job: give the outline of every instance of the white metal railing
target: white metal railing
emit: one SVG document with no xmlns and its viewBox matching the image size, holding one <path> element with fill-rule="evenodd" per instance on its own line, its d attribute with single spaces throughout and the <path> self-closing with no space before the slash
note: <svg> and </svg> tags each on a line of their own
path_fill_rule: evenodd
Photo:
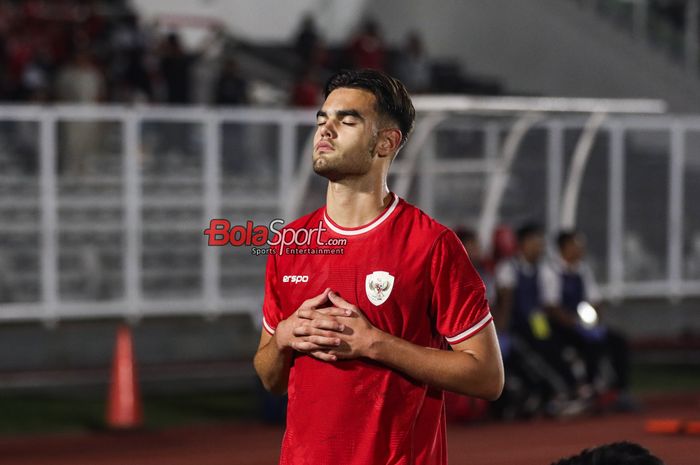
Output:
<svg viewBox="0 0 700 465">
<path fill-rule="evenodd" d="M 0 273 L 0 279 L 35 275 L 39 292 L 36 298 L 0 301 L 0 320 L 41 320 L 49 323 L 63 318 L 140 317 L 155 315 L 199 314 L 210 317 L 230 312 L 258 312 L 262 297 L 263 257 L 256 266 L 233 257 L 224 267 L 224 255 L 231 252 L 220 247 L 207 247 L 204 232 L 210 220 L 234 210 L 258 210 L 266 218 L 281 217 L 288 221 L 301 211 L 310 191 L 309 137 L 313 127 L 314 111 L 239 108 L 223 110 L 196 108 L 33 106 L 0 106 L 0 136 L 12 137 L 11 129 L 3 133 L 3 123 L 37 124 L 38 173 L 0 172 L 0 238 L 37 237 L 38 269 L 15 273 L 7 257 L 19 251 L 7 242 L 0 242 Z M 544 201 L 540 219 L 553 234 L 565 218 L 568 225 L 576 224 L 576 210 L 589 205 L 577 188 L 572 201 L 559 201 L 571 182 L 586 183 L 589 176 L 607 178 L 607 213 L 595 223 L 604 251 L 592 250 L 606 295 L 613 299 L 649 297 L 681 298 L 700 295 L 700 277 L 685 272 L 689 239 L 700 234 L 700 209 L 686 201 L 690 187 L 700 184 L 700 117 L 615 115 L 615 109 L 595 123 L 597 136 L 606 138 L 607 145 L 577 165 L 572 179 L 569 156 L 574 150 L 566 147 L 569 133 L 582 138 L 588 117 L 538 108 L 545 113 L 522 112 L 522 108 L 481 109 L 479 117 L 456 107 L 422 109 L 418 99 L 419 118 L 415 134 L 425 136 L 413 140 L 392 166 L 394 183 L 408 199 L 447 224 L 484 221 L 484 211 L 491 211 L 487 226 L 521 220 L 528 212 L 514 216 L 503 212 L 522 182 L 542 183 L 547 193 L 544 199 L 526 199 L 539 208 Z M 652 248 L 648 251 L 663 262 L 663 279 L 653 277 L 631 280 L 626 275 L 625 241 L 629 231 L 625 207 L 638 200 L 628 198 L 624 187 L 629 167 L 646 157 L 661 157 L 668 166 L 664 249 Z M 107 298 L 77 297 L 60 291 L 63 275 L 75 280 L 75 272 L 60 268 L 61 257 L 70 255 L 60 241 L 60 234 L 84 230 L 121 233 L 121 293 Z M 277 189 L 264 195 L 227 194 L 224 189 L 227 181 L 246 177 L 253 185 L 256 181 L 254 173 L 236 173 L 236 179 L 222 172 L 222 124 L 235 123 L 245 126 L 270 125 L 276 128 L 276 178 L 264 181 Z M 121 172 L 78 175 L 56 172 L 59 142 L 57 123 L 79 120 L 117 123 L 121 129 Z M 143 124 L 151 122 L 187 122 L 201 129 L 198 172 L 159 179 L 158 173 L 143 173 Z M 162 272 L 145 269 L 144 258 L 156 248 L 145 241 L 145 234 L 158 231 L 198 239 L 196 267 L 173 273 L 173 279 L 192 276 L 200 283 L 186 296 L 156 297 L 144 292 L 144 281 Z M 453 177 L 468 185 L 475 177 L 490 179 L 485 188 L 496 183 L 500 191 L 475 204 L 471 198 L 452 198 L 458 207 L 448 214 L 440 213 L 442 178 Z M 449 154 L 435 142 L 441 131 L 466 131 L 483 140 L 477 154 Z M 513 161 L 542 155 L 527 147 L 526 138 L 535 131 L 545 135 L 541 179 L 522 179 Z M 626 136 L 637 131 L 657 131 L 668 136 L 668 150 L 650 155 L 632 153 Z M 66 223 L 59 214 L 65 208 L 78 211 L 88 208 L 115 212 L 115 218 L 102 220 L 96 224 Z M 89 184 L 117 187 L 118 197 L 85 197 L 60 192 L 63 186 Z M 148 195 L 143 191 L 154 182 L 167 183 L 170 178 L 191 184 L 193 193 L 172 197 L 171 193 Z M 144 218 L 144 209 L 196 209 L 198 216 L 170 224 L 168 220 Z M 608 157 L 604 169 L 592 174 L 584 161 L 592 157 Z M 7 212 L 38 211 L 38 217 L 11 223 Z M 259 279 L 237 286 L 235 280 L 255 274 L 259 269 Z M 17 156 L 7 147 L 0 147 L 0 161 Z M 18 186 L 34 194 L 20 199 L 11 193 Z M 594 134 L 588 139 L 579 150 L 592 151 Z M 233 284 L 224 286 L 222 279 L 233 276 Z M 649 225 L 659 220 L 650 210 Z M 247 218 L 230 218 L 233 223 L 244 223 Z M 589 224 L 578 224 L 585 232 Z"/>
</svg>

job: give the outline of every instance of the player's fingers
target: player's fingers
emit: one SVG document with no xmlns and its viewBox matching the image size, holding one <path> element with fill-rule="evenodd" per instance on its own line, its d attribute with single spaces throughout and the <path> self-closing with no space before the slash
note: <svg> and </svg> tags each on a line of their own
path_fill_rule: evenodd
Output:
<svg viewBox="0 0 700 465">
<path fill-rule="evenodd" d="M 336 360 L 337 360 L 347 359 L 352 358 L 346 354 L 343 353 L 335 350 L 330 350 L 326 352 L 327 354 L 336 358 Z"/>
<path fill-rule="evenodd" d="M 336 307 L 325 307 L 323 308 L 314 310 L 318 313 L 328 316 L 350 316 L 353 310 Z"/>
<path fill-rule="evenodd" d="M 318 346 L 329 347 L 336 347 L 340 345 L 340 339 L 333 337 L 329 337 L 317 335 L 312 335 L 304 338 L 304 342 L 310 342 Z"/>
<path fill-rule="evenodd" d="M 328 362 L 336 361 L 337 357 L 328 353 L 324 351 L 313 351 L 309 353 L 314 357 L 324 361 L 330 361 Z"/>
<path fill-rule="evenodd" d="M 311 336 L 315 335 L 318 336 L 323 336 L 329 338 L 334 338 L 338 336 L 338 333 L 344 331 L 344 326 L 342 325 L 343 329 L 335 330 L 334 327 L 323 329 L 306 324 L 295 327 L 292 332 L 294 336 L 298 337 Z"/>
<path fill-rule="evenodd" d="M 352 310 L 335 307 L 326 307 L 319 309 L 310 309 L 300 308 L 297 312 L 297 316 L 302 319 L 312 320 L 316 318 L 323 317 L 346 316 L 352 315 Z"/>
<path fill-rule="evenodd" d="M 344 309 L 355 311 L 357 308 L 356 306 L 348 302 L 335 292 L 332 291 L 328 293 L 328 297 L 333 304 L 337 307 Z"/>
<path fill-rule="evenodd" d="M 315 328 L 341 332 L 345 330 L 345 325 L 333 319 L 325 318 L 317 318 L 310 323 Z"/>
<path fill-rule="evenodd" d="M 314 308 L 324 303 L 328 298 L 328 294 L 331 288 L 326 288 L 322 293 L 316 296 L 306 300 L 302 305 L 303 308 Z"/>
<path fill-rule="evenodd" d="M 297 312 L 297 317 L 300 318 L 305 319 L 309 319 L 309 320 L 313 319 L 314 314 L 314 310 L 302 308 L 300 308 Z"/>
<path fill-rule="evenodd" d="M 301 324 L 294 327 L 292 332 L 294 336 L 306 336 L 311 334 L 312 328 L 309 324 Z"/>
<path fill-rule="evenodd" d="M 298 340 L 291 343 L 291 347 L 295 350 L 301 352 L 308 353 L 315 350 L 319 350 L 325 348 L 323 347 L 308 341 L 304 340 Z"/>
<path fill-rule="evenodd" d="M 342 332 L 341 331 L 325 330 L 318 329 L 314 328 L 313 327 L 310 331 L 310 335 L 321 336 L 328 338 L 330 338 L 337 339 Z"/>
</svg>

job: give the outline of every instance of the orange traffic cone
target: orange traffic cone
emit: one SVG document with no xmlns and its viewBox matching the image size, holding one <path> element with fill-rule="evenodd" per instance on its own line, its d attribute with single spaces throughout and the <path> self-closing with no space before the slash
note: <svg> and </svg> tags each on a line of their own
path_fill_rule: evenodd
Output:
<svg viewBox="0 0 700 465">
<path fill-rule="evenodd" d="M 648 419 L 645 423 L 645 431 L 649 433 L 662 434 L 675 434 L 682 433 L 684 428 L 684 423 L 681 419 L 667 418 L 663 418 L 659 419 Z"/>
<path fill-rule="evenodd" d="M 696 420 L 692 421 L 688 421 L 685 429 L 686 434 L 695 435 L 700 436 L 700 420 Z"/>
<path fill-rule="evenodd" d="M 128 325 L 123 324 L 118 327 L 113 360 L 106 415 L 107 427 L 115 429 L 130 429 L 140 427 L 143 422 L 143 413 L 135 365 L 131 330 Z"/>
</svg>

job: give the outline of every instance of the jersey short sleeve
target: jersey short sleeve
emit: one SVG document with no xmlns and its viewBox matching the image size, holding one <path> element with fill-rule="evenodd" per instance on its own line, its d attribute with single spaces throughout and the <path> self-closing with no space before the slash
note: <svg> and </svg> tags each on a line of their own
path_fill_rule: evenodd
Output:
<svg viewBox="0 0 700 465">
<path fill-rule="evenodd" d="M 433 286 L 432 305 L 432 312 L 435 317 L 438 332 L 451 344 L 459 343 L 473 336 L 490 323 L 492 319 L 487 299 L 484 283 L 472 264 L 462 244 L 454 233 L 450 230 L 444 230 L 437 239 L 433 247 L 431 262 L 431 281 Z"/>
<path fill-rule="evenodd" d="M 267 260 L 265 279 L 265 292 L 263 306 L 263 326 L 268 333 L 274 334 L 277 326 L 282 319 L 282 311 L 280 303 L 277 274 L 276 255 L 270 254 Z"/>
</svg>

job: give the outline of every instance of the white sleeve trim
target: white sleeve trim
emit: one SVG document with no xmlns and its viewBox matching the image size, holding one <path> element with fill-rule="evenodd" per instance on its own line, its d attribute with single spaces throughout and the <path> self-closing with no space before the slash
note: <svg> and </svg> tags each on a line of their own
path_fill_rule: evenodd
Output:
<svg viewBox="0 0 700 465">
<path fill-rule="evenodd" d="M 264 328 L 271 334 L 274 335 L 275 333 L 275 329 L 270 326 L 266 321 L 264 315 L 262 320 Z"/>
<path fill-rule="evenodd" d="M 459 341 L 477 332 L 481 329 L 487 324 L 491 321 L 492 317 L 490 311 L 484 318 L 474 325 L 468 329 L 452 337 L 445 337 L 448 343 L 451 343 Z"/>
</svg>

